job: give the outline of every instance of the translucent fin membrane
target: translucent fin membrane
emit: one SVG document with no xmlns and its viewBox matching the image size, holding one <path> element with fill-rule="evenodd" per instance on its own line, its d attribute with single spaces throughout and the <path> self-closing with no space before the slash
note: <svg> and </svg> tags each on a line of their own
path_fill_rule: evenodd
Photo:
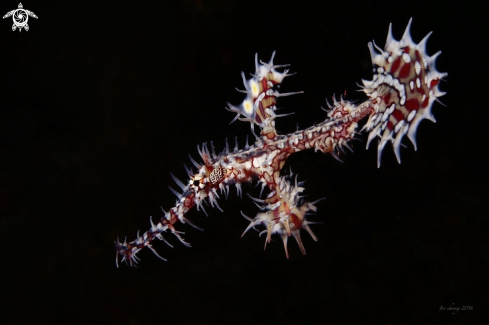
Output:
<svg viewBox="0 0 489 325">
<path fill-rule="evenodd" d="M 285 69 L 282 73 L 275 69 L 285 67 L 289 65 L 274 65 L 273 61 L 275 54 L 274 51 L 271 58 L 268 63 L 258 62 L 258 54 L 255 55 L 255 65 L 256 69 L 254 74 L 251 79 L 246 79 L 244 72 L 242 72 L 242 77 L 245 90 L 237 90 L 248 95 L 240 105 L 236 106 L 229 103 L 226 109 L 237 114 L 231 123 L 238 119 L 242 121 L 249 121 L 253 131 L 253 123 L 263 128 L 279 116 L 275 114 L 277 97 L 281 97 L 296 94 L 302 92 L 286 93 L 279 93 L 277 89 L 285 77 L 289 76 L 288 69 Z"/>
<path fill-rule="evenodd" d="M 425 118 L 435 122 L 431 109 L 433 102 L 445 94 L 438 89 L 439 81 L 447 75 L 436 70 L 435 65 L 436 59 L 441 52 L 437 52 L 432 57 L 426 54 L 426 44 L 431 32 L 417 44 L 413 42 L 410 34 L 411 18 L 401 39 L 397 41 L 392 34 L 392 23 L 390 26 L 384 50 L 380 49 L 375 43 L 369 43 L 374 75 L 371 81 L 363 80 L 363 90 L 372 101 L 375 111 L 370 117 L 365 127 L 370 132 L 367 144 L 367 149 L 373 137 L 381 137 L 378 146 L 378 166 L 380 166 L 381 157 L 384 146 L 388 141 L 392 143 L 397 160 L 400 164 L 400 150 L 402 137 L 407 134 L 416 151 L 417 146 L 415 136 L 420 122 Z"/>
</svg>

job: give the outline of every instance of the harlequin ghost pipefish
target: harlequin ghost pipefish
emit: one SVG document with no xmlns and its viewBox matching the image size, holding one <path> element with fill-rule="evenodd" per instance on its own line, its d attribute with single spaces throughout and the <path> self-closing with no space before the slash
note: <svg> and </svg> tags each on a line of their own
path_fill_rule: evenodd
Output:
<svg viewBox="0 0 489 325">
<path fill-rule="evenodd" d="M 209 149 L 207 143 L 196 147 L 203 161 L 198 162 L 188 155 L 197 172 L 184 166 L 190 179 L 185 184 L 171 174 L 181 193 L 169 188 L 178 197 L 175 206 L 168 210 L 156 224 L 151 220 L 151 228 L 133 241 L 115 242 L 117 267 L 119 258 L 133 266 L 140 260 L 136 255 L 142 248 L 147 247 L 160 259 L 165 260 L 155 250 L 151 243 L 156 238 L 173 247 L 162 235 L 170 231 L 184 246 L 191 247 L 182 237 L 183 232 L 176 230 L 176 222 L 187 223 L 197 229 L 202 230 L 184 216 L 193 206 L 207 214 L 203 202 L 222 211 L 217 201 L 219 192 L 228 196 L 230 185 L 235 185 L 238 195 L 242 195 L 241 184 L 256 181 L 269 191 L 264 198 L 252 198 L 261 209 L 253 219 L 240 212 L 250 222 L 242 236 L 257 226 L 265 226 L 261 233 L 266 233 L 265 245 L 270 242 L 273 234 L 281 236 L 288 259 L 287 240 L 293 235 L 303 255 L 305 251 L 301 238 L 301 229 L 306 230 L 316 242 L 317 238 L 309 226 L 315 223 L 306 219 L 310 212 L 316 212 L 316 202 L 307 202 L 300 196 L 304 189 L 293 175 L 279 176 L 287 158 L 294 153 L 309 149 L 329 153 L 339 160 L 338 154 L 346 148 L 351 150 L 349 143 L 357 135 L 364 131 L 368 132 L 367 149 L 374 138 L 379 138 L 377 146 L 377 166 L 380 167 L 382 151 L 387 142 L 391 142 L 397 160 L 400 164 L 400 148 L 403 137 L 407 135 L 416 150 L 416 132 L 421 120 L 426 119 L 436 122 L 431 111 L 434 100 L 446 94 L 438 89 L 438 84 L 447 74 L 436 71 L 435 62 L 441 51 L 429 57 L 426 52 L 426 44 L 431 32 L 417 44 L 412 39 L 410 33 L 411 19 L 401 39 L 397 41 L 392 34 L 392 24 L 390 25 L 384 50 L 374 43 L 368 43 L 373 67 L 373 80 L 362 80 L 361 89 L 368 98 L 358 105 L 341 97 L 339 101 L 333 95 L 333 105 L 328 102 L 327 117 L 324 122 L 286 135 L 279 135 L 275 128 L 275 119 L 283 115 L 276 114 L 276 102 L 279 97 L 292 95 L 297 93 L 279 93 L 278 87 L 286 77 L 290 76 L 287 65 L 275 65 L 273 61 L 275 52 L 268 63 L 262 62 L 255 56 L 256 71 L 249 80 L 242 74 L 246 97 L 238 107 L 228 103 L 227 110 L 236 114 L 235 120 L 251 122 L 251 131 L 257 140 L 252 146 L 247 144 L 240 150 L 237 140 L 234 149 L 230 150 L 227 139 L 224 150 L 216 155 L 212 141 Z M 357 131 L 359 120 L 368 118 L 361 130 Z M 260 130 L 259 136 L 254 132 L 257 125 Z"/>
</svg>

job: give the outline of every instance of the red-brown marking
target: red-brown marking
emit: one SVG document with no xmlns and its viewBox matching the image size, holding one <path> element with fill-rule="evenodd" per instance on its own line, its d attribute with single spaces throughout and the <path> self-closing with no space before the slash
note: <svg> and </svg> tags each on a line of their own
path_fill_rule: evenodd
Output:
<svg viewBox="0 0 489 325">
<path fill-rule="evenodd" d="M 420 104 L 417 98 L 412 98 L 407 100 L 404 106 L 410 111 L 414 110 L 418 110 L 420 106 Z"/>
<path fill-rule="evenodd" d="M 401 110 L 397 109 L 395 109 L 391 115 L 398 121 L 400 121 L 404 119 L 405 117 Z"/>
<path fill-rule="evenodd" d="M 259 104 L 259 108 L 260 116 L 261 118 L 266 119 L 266 115 L 264 106 L 263 105 L 263 101 L 260 101 Z"/>
<path fill-rule="evenodd" d="M 430 84 L 430 88 L 432 88 L 436 86 L 437 84 L 438 86 L 439 80 L 440 79 L 436 78 L 432 80 L 431 80 Z"/>
<path fill-rule="evenodd" d="M 409 63 L 405 63 L 403 67 L 401 69 L 399 74 L 399 78 L 406 78 L 410 75 L 411 69 L 411 64 Z"/>
<path fill-rule="evenodd" d="M 268 90 L 267 80 L 268 82 L 267 78 L 263 78 L 261 81 L 262 90 L 264 91 Z"/>
<path fill-rule="evenodd" d="M 255 121 L 259 124 L 263 123 L 262 122 L 262 120 L 259 114 L 255 114 Z"/>
<path fill-rule="evenodd" d="M 295 229 L 301 229 L 302 227 L 302 223 L 298 216 L 294 214 L 290 214 L 289 221 L 295 225 Z"/>
<path fill-rule="evenodd" d="M 424 100 L 421 106 L 422 108 L 426 108 L 428 106 L 429 102 L 429 97 L 427 96 Z"/>
<path fill-rule="evenodd" d="M 390 70 L 390 73 L 393 74 L 397 71 L 399 67 L 401 62 L 401 58 L 399 56 L 393 63 Z"/>
<path fill-rule="evenodd" d="M 415 50 L 415 53 L 416 61 L 420 63 L 421 65 L 422 59 L 422 58 L 418 50 Z"/>
<path fill-rule="evenodd" d="M 393 127 L 393 123 L 389 120 L 386 127 L 388 128 L 386 129 L 392 130 L 394 126 Z"/>
</svg>

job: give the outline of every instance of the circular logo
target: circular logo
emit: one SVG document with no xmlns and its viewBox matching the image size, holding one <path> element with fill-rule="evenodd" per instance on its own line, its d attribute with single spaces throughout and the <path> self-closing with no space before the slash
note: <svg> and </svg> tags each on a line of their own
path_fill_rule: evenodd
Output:
<svg viewBox="0 0 489 325">
<path fill-rule="evenodd" d="M 16 9 L 13 15 L 13 19 L 14 23 L 16 26 L 21 28 L 25 26 L 26 25 L 28 20 L 28 16 L 27 12 L 23 9 Z"/>
</svg>

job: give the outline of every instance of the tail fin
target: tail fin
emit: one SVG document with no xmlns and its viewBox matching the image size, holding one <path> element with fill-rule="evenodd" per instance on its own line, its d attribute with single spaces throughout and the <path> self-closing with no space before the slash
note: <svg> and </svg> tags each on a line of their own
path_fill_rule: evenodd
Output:
<svg viewBox="0 0 489 325">
<path fill-rule="evenodd" d="M 391 141 L 398 161 L 400 164 L 400 148 L 402 139 L 406 133 L 416 149 L 416 131 L 420 122 L 425 118 L 435 122 L 431 109 L 433 102 L 445 94 L 438 89 L 438 82 L 448 74 L 439 72 L 435 69 L 435 60 L 441 52 L 437 52 L 431 57 L 426 54 L 426 44 L 431 32 L 417 44 L 413 42 L 410 34 L 411 18 L 400 41 L 395 40 L 392 34 L 392 23 L 390 26 L 384 50 L 380 49 L 375 43 L 368 44 L 370 50 L 374 73 L 372 81 L 363 80 L 363 90 L 371 100 L 375 109 L 365 127 L 370 133 L 368 138 L 367 149 L 372 139 L 377 136 L 381 137 L 378 147 L 378 164 L 380 168 L 381 155 L 387 141 Z"/>
</svg>

